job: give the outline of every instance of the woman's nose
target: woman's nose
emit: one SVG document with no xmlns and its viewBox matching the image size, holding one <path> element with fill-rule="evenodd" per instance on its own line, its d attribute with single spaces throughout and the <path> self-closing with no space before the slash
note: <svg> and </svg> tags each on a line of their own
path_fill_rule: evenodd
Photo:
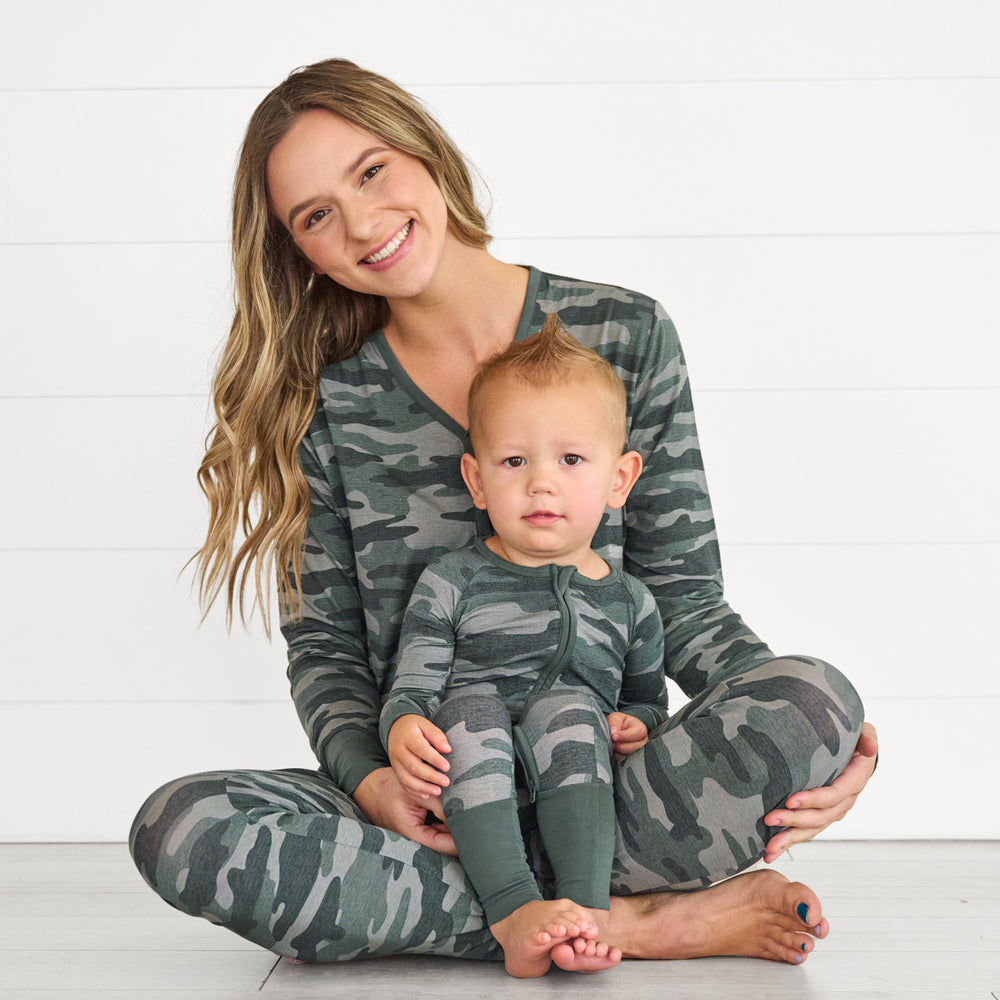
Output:
<svg viewBox="0 0 1000 1000">
<path fill-rule="evenodd" d="M 346 235 L 351 239 L 361 243 L 367 244 L 380 235 L 377 230 L 377 214 L 372 207 L 360 200 L 349 202 L 342 207 L 342 216 Z M 370 248 L 366 247 L 364 249 L 375 249 L 374 245 Z"/>
</svg>

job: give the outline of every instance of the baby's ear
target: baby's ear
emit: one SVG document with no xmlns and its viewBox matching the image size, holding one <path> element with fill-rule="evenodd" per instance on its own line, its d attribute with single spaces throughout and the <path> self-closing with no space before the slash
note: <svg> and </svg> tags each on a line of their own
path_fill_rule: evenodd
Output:
<svg viewBox="0 0 1000 1000">
<path fill-rule="evenodd" d="M 475 505 L 479 509 L 486 510 L 485 498 L 482 487 L 482 480 L 478 460 L 471 453 L 463 453 L 461 460 L 461 473 Z"/>
<path fill-rule="evenodd" d="M 621 508 L 625 503 L 642 470 L 643 464 L 640 454 L 634 450 L 624 454 L 618 459 L 616 471 L 610 495 L 607 502 L 607 506 L 613 509 Z"/>
</svg>

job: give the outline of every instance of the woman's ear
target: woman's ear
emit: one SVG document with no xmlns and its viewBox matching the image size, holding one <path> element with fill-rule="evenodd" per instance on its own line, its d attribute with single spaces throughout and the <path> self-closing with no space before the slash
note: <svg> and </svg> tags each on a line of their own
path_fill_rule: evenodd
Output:
<svg viewBox="0 0 1000 1000">
<path fill-rule="evenodd" d="M 473 500 L 475 506 L 479 509 L 486 510 L 485 498 L 482 487 L 482 480 L 478 460 L 471 453 L 463 453 L 461 460 L 461 473 Z"/>
<path fill-rule="evenodd" d="M 618 460 L 611 492 L 607 501 L 607 506 L 613 509 L 620 509 L 625 503 L 642 470 L 643 464 L 640 454 L 634 450 L 622 455 Z"/>
</svg>

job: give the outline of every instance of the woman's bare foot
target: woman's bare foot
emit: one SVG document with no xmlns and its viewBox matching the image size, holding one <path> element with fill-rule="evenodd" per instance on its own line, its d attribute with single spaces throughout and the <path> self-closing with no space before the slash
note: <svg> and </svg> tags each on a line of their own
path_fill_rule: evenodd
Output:
<svg viewBox="0 0 1000 1000">
<path fill-rule="evenodd" d="M 584 939 L 578 937 L 569 942 L 561 943 L 552 948 L 551 955 L 554 964 L 566 971 L 593 973 L 616 966 L 620 963 L 622 954 L 619 948 L 610 946 L 601 941 Z"/>
<path fill-rule="evenodd" d="M 803 883 L 792 883 L 776 872 L 766 870 L 738 876 L 704 890 L 679 893 L 659 893 L 628 897 L 612 897 L 607 926 L 601 926 L 600 940 L 614 941 L 627 957 L 659 959 L 688 958 L 721 955 L 745 956 L 801 964 L 815 946 L 814 938 L 822 939 L 830 932 L 817 896 Z"/>
<path fill-rule="evenodd" d="M 519 978 L 537 977 L 546 974 L 551 964 L 553 947 L 577 939 L 588 942 L 597 936 L 597 925 L 590 911 L 566 899 L 546 901 L 532 901 L 520 907 L 507 917 L 489 927 L 493 935 L 503 948 L 507 973 Z"/>
</svg>

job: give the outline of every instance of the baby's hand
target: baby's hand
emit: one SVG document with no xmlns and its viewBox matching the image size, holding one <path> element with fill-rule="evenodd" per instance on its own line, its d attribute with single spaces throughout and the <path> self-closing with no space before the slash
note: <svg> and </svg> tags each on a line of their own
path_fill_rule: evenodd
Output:
<svg viewBox="0 0 1000 1000">
<path fill-rule="evenodd" d="M 448 786 L 449 780 L 442 772 L 447 771 L 450 766 L 442 754 L 450 752 L 451 748 L 441 730 L 421 715 L 408 714 L 397 719 L 390 729 L 387 746 L 390 762 L 402 786 L 424 798 L 434 795 L 440 795 L 440 786 Z"/>
<path fill-rule="evenodd" d="M 621 757 L 626 756 L 642 747 L 648 740 L 648 731 L 646 725 L 636 717 L 620 712 L 614 712 L 607 717 L 611 733 L 613 749 L 616 756 Z"/>
</svg>

